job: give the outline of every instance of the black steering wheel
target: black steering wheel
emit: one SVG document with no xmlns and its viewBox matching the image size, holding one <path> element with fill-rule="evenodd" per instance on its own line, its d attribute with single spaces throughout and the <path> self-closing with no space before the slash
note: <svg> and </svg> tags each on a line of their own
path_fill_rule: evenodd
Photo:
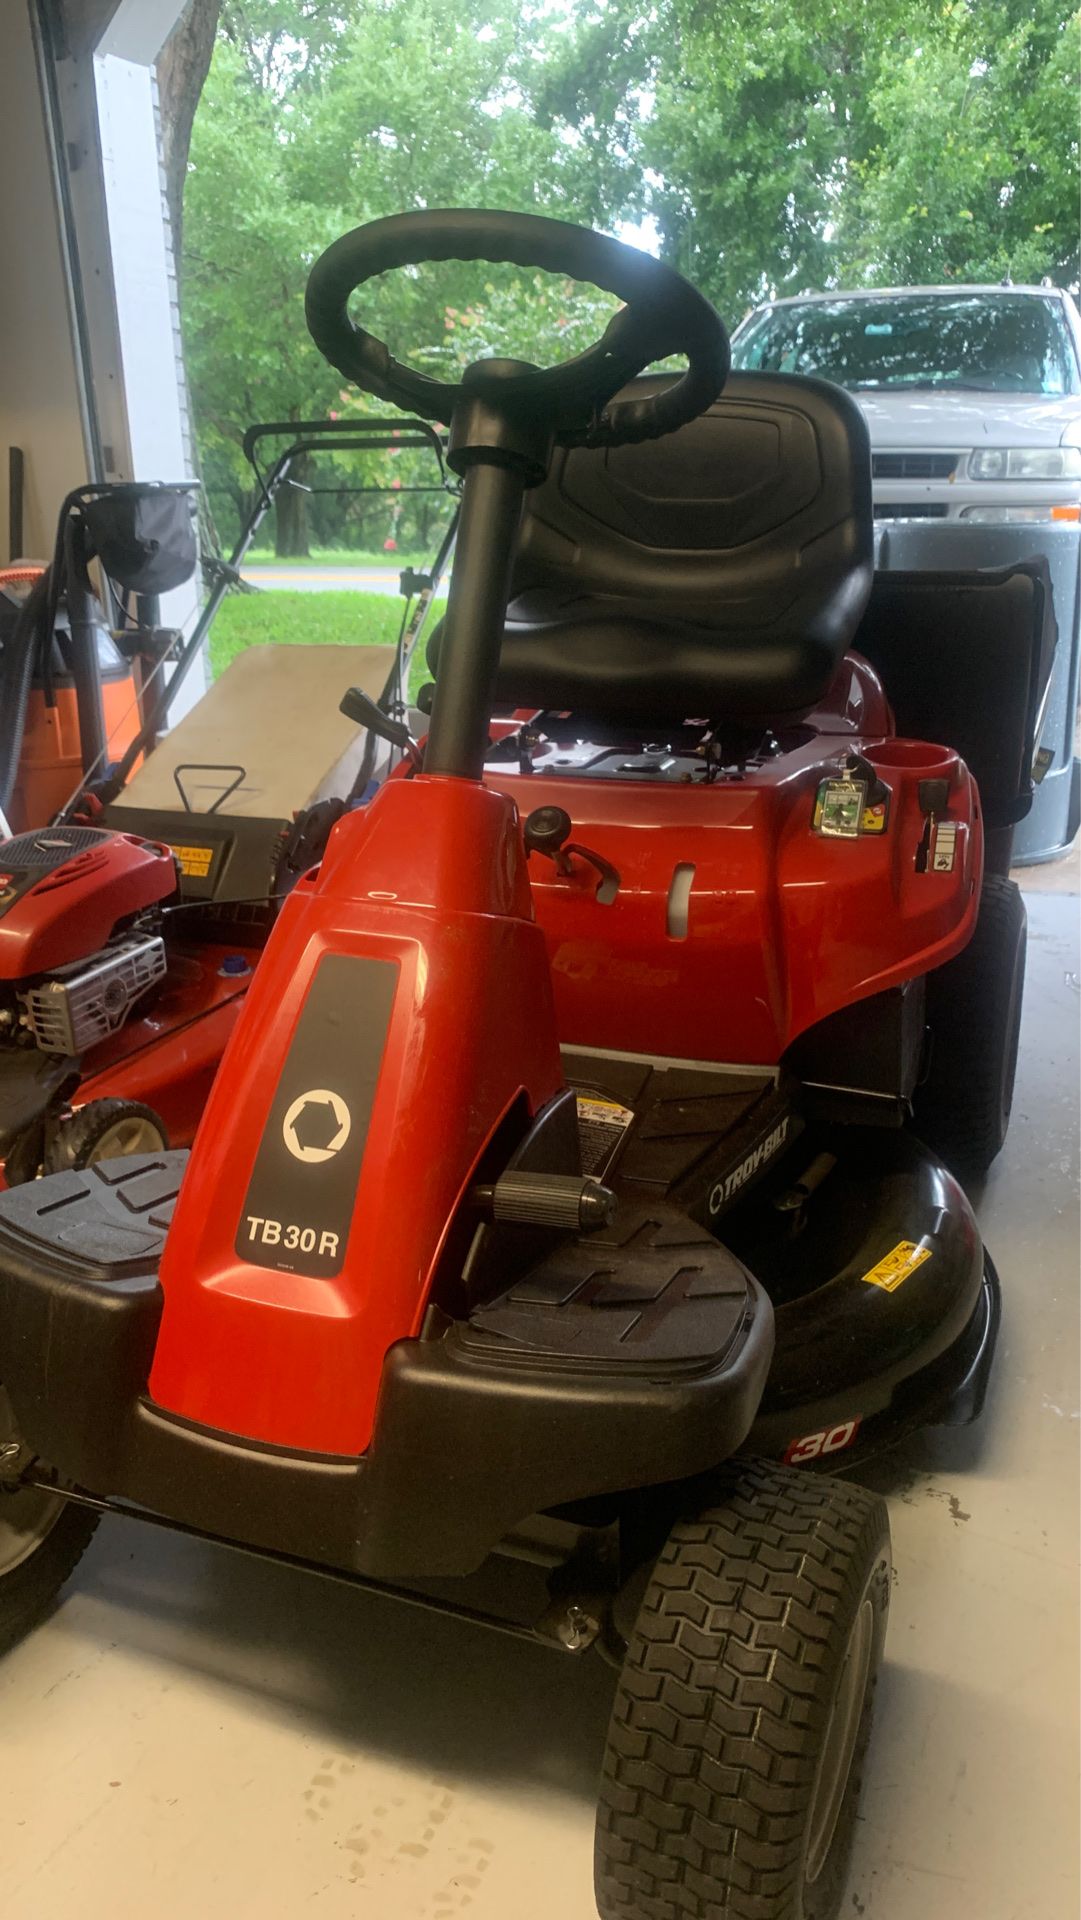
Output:
<svg viewBox="0 0 1081 1920">
<path fill-rule="evenodd" d="M 544 424 L 559 445 L 609 446 L 663 436 L 700 415 L 721 392 L 730 364 L 728 335 L 714 307 L 677 272 L 645 253 L 590 230 L 545 217 L 486 210 L 437 210 L 392 216 L 358 227 L 331 245 L 314 264 L 306 288 L 306 320 L 313 339 L 327 360 L 348 379 L 385 401 L 422 417 L 449 422 L 459 398 L 497 385 L 499 405 Z M 509 372 L 505 363 L 475 362 L 462 385 L 443 382 L 395 361 L 384 343 L 351 320 L 346 307 L 353 291 L 371 278 L 398 267 L 451 259 L 542 269 L 597 286 L 625 301 L 593 348 L 552 368 Z M 642 369 L 672 354 L 686 356 L 686 372 L 657 394 L 612 405 L 613 396 Z"/>
</svg>

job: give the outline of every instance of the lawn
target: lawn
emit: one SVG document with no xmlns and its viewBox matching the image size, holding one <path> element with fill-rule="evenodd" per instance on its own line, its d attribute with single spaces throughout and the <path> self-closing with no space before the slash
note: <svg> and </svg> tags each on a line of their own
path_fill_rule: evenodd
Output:
<svg viewBox="0 0 1081 1920">
<path fill-rule="evenodd" d="M 238 653 L 255 644 L 395 645 L 400 628 L 403 606 L 401 597 L 348 590 L 313 593 L 284 590 L 270 590 L 229 596 L 223 604 L 212 628 L 208 647 L 211 674 L 215 679 Z M 415 651 L 409 677 L 410 698 L 430 677 L 423 658 L 423 643 Z M 435 623 L 430 615 L 427 631 Z"/>
</svg>

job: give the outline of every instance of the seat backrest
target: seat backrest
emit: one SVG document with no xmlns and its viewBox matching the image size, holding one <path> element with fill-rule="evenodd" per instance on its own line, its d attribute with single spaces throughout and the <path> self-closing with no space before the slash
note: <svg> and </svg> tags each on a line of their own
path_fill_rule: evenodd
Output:
<svg viewBox="0 0 1081 1920">
<path fill-rule="evenodd" d="M 669 684 L 674 705 L 686 712 L 715 712 L 718 699 L 740 711 L 787 712 L 810 707 L 824 693 L 856 629 L 871 586 L 873 545 L 869 444 L 863 414 L 847 394 L 827 382 L 797 376 L 734 374 L 708 413 L 662 440 L 610 449 L 558 451 L 547 480 L 528 495 L 512 582 L 512 603 L 499 685 L 499 697 L 579 701 L 589 668 L 590 623 L 597 622 L 599 698 L 618 643 L 611 624 L 633 623 L 634 632 L 620 652 L 619 686 L 610 689 L 618 710 L 629 711 L 642 696 L 653 706 L 658 679 Z M 573 631 L 573 662 L 556 637 L 563 624 Z M 667 384 L 661 375 L 635 382 L 637 391 Z M 559 672 L 571 664 L 573 686 L 560 689 Z M 692 646 L 680 646 L 680 629 L 694 636 Z M 550 659 L 536 643 L 544 630 Z"/>
</svg>

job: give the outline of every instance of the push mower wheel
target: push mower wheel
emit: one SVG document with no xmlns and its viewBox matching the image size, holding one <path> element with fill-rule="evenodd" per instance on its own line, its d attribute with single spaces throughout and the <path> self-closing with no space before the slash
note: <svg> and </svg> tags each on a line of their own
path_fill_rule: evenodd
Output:
<svg viewBox="0 0 1081 1920">
<path fill-rule="evenodd" d="M 46 1615 L 90 1542 L 99 1516 L 53 1495 L 29 1487 L 5 1486 L 4 1467 L 19 1442 L 7 1393 L 0 1386 L 0 1652 L 5 1651 Z"/>
<path fill-rule="evenodd" d="M 596 1831 L 595 1884 L 601 1920 L 833 1920 L 841 1904 L 888 1611 L 891 1561 L 888 1517 L 882 1500 L 858 1487 L 765 1462 L 736 1460 L 722 1477 L 714 1505 L 674 1527 L 652 1573 L 631 1638 L 608 1733 Z"/>
<path fill-rule="evenodd" d="M 168 1149 L 168 1137 L 164 1123 L 152 1108 L 139 1102 L 121 1098 L 103 1098 L 89 1102 L 61 1124 L 47 1145 L 45 1173 L 85 1168 L 100 1161 L 137 1154 L 156 1154 Z"/>
<path fill-rule="evenodd" d="M 4 1180 L 7 1187 L 12 1188 L 35 1179 L 41 1174 L 44 1149 L 44 1127 L 40 1121 L 25 1129 L 11 1146 L 3 1163 Z"/>
<path fill-rule="evenodd" d="M 974 935 L 960 955 L 927 977 L 927 1018 L 932 1038 L 928 1078 L 915 1096 L 914 1129 L 960 1178 L 975 1179 L 985 1174 L 1005 1142 L 1011 1112 L 1019 1042 L 1026 950 L 1026 912 L 1019 888 L 1004 875 L 986 875 Z"/>
</svg>

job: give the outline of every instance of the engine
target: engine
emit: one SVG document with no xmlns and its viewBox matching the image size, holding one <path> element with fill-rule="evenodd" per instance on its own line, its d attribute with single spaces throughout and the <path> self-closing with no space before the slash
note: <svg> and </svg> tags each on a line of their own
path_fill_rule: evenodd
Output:
<svg viewBox="0 0 1081 1920">
<path fill-rule="evenodd" d="M 164 942 L 159 934 L 118 940 L 83 964 L 77 963 L 58 969 L 49 977 L 15 996 L 21 1008 L 21 1022 L 45 1052 L 77 1056 L 113 1033 L 123 1024 L 132 1005 L 164 977 L 167 967 Z"/>
<path fill-rule="evenodd" d="M 128 835 L 94 828 L 59 826 L 0 842 L 0 1042 L 62 1056 L 78 1056 L 120 1028 L 134 1004 L 164 977 L 168 961 L 154 911 L 176 888 L 175 864 L 169 848 Z"/>
</svg>

